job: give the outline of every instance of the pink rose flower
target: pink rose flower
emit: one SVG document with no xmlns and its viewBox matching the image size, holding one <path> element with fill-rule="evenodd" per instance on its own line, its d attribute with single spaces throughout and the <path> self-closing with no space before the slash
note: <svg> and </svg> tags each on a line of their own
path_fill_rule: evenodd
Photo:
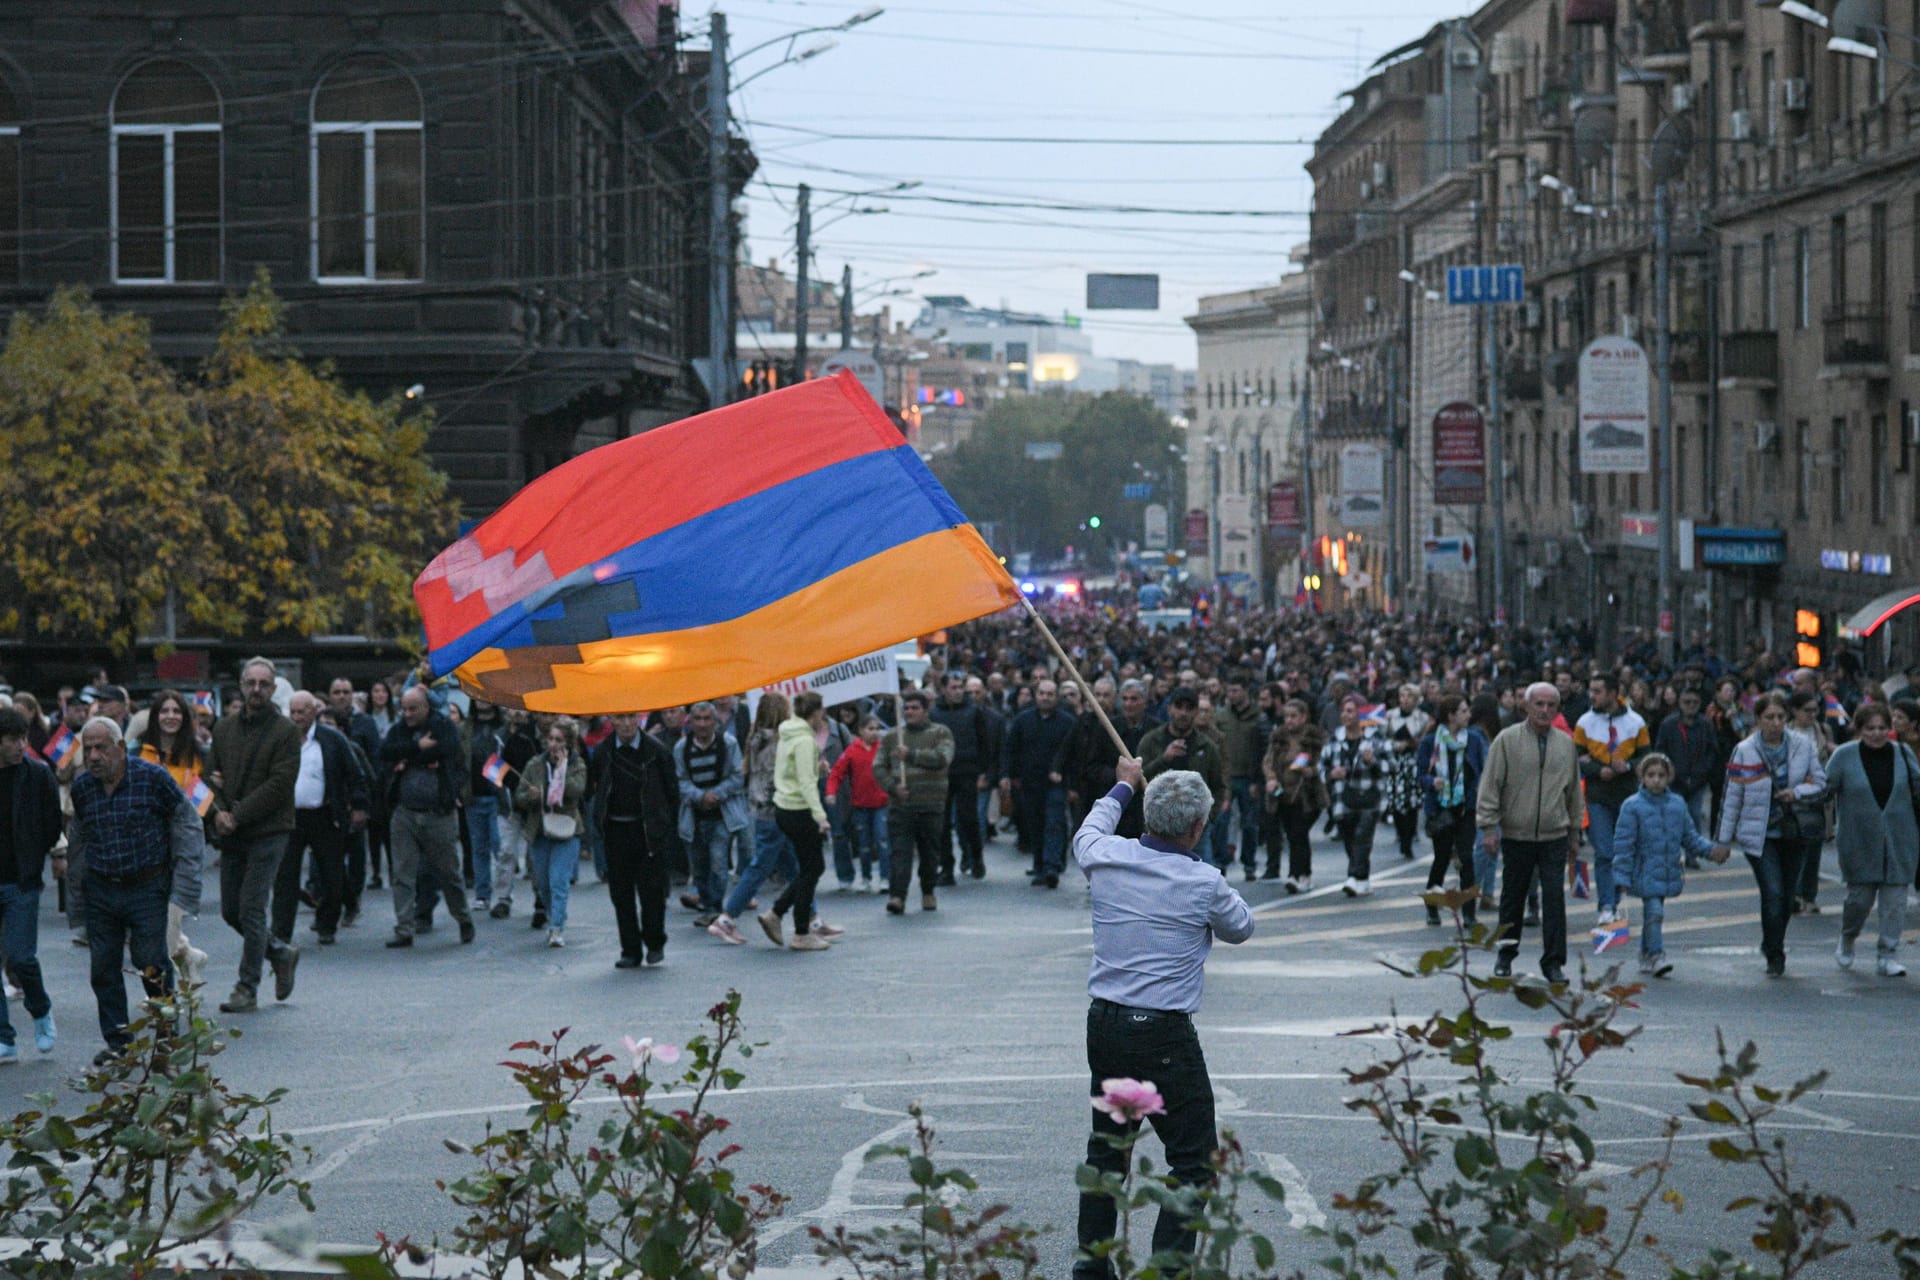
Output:
<svg viewBox="0 0 1920 1280">
<path fill-rule="evenodd" d="M 1090 1105 L 1122 1124 L 1130 1124 L 1149 1116 L 1165 1113 L 1164 1100 L 1152 1082 L 1123 1078 L 1103 1080 L 1101 1096 L 1093 1099 Z"/>
<path fill-rule="evenodd" d="M 635 1039 L 631 1036 L 623 1038 L 623 1045 L 631 1058 L 633 1070 L 639 1071 L 650 1061 L 656 1061 L 664 1065 L 670 1066 L 678 1062 L 682 1053 L 679 1048 L 670 1044 L 656 1044 L 649 1038 Z"/>
</svg>

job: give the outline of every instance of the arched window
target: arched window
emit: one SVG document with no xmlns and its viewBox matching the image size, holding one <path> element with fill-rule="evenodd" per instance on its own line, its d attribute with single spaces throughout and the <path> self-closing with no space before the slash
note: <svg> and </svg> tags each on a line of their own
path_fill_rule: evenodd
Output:
<svg viewBox="0 0 1920 1280">
<path fill-rule="evenodd" d="M 416 280 L 423 276 L 423 130 L 421 100 L 413 82 L 390 63 L 370 58 L 355 58 L 331 70 L 314 92 L 311 123 L 312 267 L 315 279 L 322 282 L 362 282 L 374 280 Z"/>
<path fill-rule="evenodd" d="M 217 281 L 220 275 L 221 103 L 208 79 L 182 62 L 165 60 L 145 63 L 123 79 L 113 101 L 111 131 L 113 278 L 123 282 Z"/>
<path fill-rule="evenodd" d="M 4 85 L 0 85 L 0 281 L 15 282 L 19 273 L 20 195 L 20 119 L 14 95 Z"/>
</svg>

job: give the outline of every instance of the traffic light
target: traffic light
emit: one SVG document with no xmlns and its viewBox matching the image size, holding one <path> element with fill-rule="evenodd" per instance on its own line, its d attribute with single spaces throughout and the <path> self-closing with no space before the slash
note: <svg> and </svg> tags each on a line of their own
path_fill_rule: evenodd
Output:
<svg viewBox="0 0 1920 1280">
<path fill-rule="evenodd" d="M 1102 523 L 1101 517 L 1097 515 L 1093 515 L 1088 518 L 1087 524 L 1087 528 L 1096 530 L 1100 528 Z"/>
<path fill-rule="evenodd" d="M 1818 669 L 1824 665 L 1824 644 L 1822 640 L 1822 616 L 1816 611 L 1802 609 L 1795 612 L 1796 659 L 1799 666 Z"/>
</svg>

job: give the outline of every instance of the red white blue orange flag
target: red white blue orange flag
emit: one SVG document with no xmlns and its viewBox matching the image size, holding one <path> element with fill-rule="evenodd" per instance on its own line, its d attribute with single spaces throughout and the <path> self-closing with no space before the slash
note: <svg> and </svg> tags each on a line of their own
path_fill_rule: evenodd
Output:
<svg viewBox="0 0 1920 1280">
<path fill-rule="evenodd" d="M 212 807 L 215 797 L 213 792 L 206 782 L 197 774 L 191 775 L 189 785 L 186 791 L 186 796 L 198 815 L 204 818 Z"/>
<path fill-rule="evenodd" d="M 470 693 L 497 704 L 543 712 L 592 713 L 661 708 L 774 683 L 1020 603 L 1018 587 L 977 532 L 851 373 L 843 373 L 735 404 L 596 449 L 539 478 L 434 560 L 414 583 L 435 674 L 453 673 Z"/>
<path fill-rule="evenodd" d="M 63 723 L 41 748 L 42 757 L 57 769 L 65 768 L 79 749 L 79 738 Z"/>
</svg>

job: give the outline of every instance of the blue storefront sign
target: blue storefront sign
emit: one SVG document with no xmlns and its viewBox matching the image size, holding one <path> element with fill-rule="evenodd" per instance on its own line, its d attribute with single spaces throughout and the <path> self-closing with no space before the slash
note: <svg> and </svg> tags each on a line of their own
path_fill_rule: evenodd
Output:
<svg viewBox="0 0 1920 1280">
<path fill-rule="evenodd" d="M 1698 527 L 1694 531 L 1699 563 L 1705 567 L 1740 568 L 1772 567 L 1782 565 L 1785 560 L 1785 535 L 1781 530 L 1755 527 Z"/>
</svg>

